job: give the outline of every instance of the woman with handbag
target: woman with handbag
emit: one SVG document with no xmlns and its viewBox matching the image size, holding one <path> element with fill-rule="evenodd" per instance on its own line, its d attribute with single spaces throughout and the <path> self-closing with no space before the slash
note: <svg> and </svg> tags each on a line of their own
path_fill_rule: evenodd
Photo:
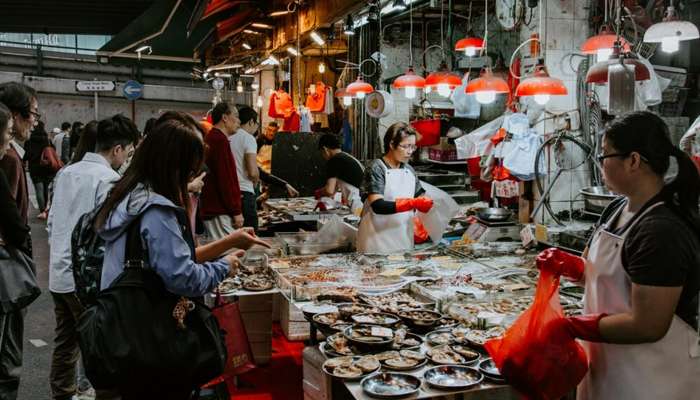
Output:
<svg viewBox="0 0 700 400">
<path fill-rule="evenodd" d="M 55 151 L 51 145 L 43 122 L 39 120 L 33 129 L 30 138 L 27 142 L 26 146 L 25 161 L 28 161 L 29 171 L 35 190 L 38 207 L 40 212 L 37 218 L 44 220 L 47 218 L 47 204 L 49 193 L 49 185 L 62 165 L 57 164 L 56 161 L 60 162 Z"/>
<path fill-rule="evenodd" d="M 80 322 L 81 348 L 88 376 L 97 389 L 108 389 L 107 385 L 113 384 L 124 400 L 139 398 L 188 399 L 195 388 L 213 377 L 208 373 L 220 373 L 209 367 L 221 360 L 202 360 L 205 355 L 200 349 L 211 350 L 206 323 L 211 324 L 211 312 L 197 299 L 213 291 L 223 279 L 235 272 L 240 263 L 236 253 L 207 262 L 197 262 L 202 249 L 196 249 L 188 220 L 188 183 L 199 174 L 204 162 L 204 144 L 192 118 L 183 114 L 179 117 L 160 122 L 137 149 L 129 168 L 113 188 L 96 218 L 96 230 L 105 241 L 104 261 L 97 304 L 86 311 Z M 247 232 L 241 231 L 229 244 L 240 249 L 246 249 L 255 244 L 267 245 Z M 100 350 L 91 349 L 91 329 L 106 326 L 111 327 L 100 335 L 110 343 Z M 223 345 L 217 324 L 214 335 L 214 346 Z M 116 347 L 120 348 L 119 355 L 111 350 Z"/>
<path fill-rule="evenodd" d="M 22 356 L 24 308 L 39 296 L 40 291 L 37 285 L 31 259 L 30 228 L 24 223 L 11 192 L 10 185 L 4 172 L 0 168 L 0 399 L 16 399 L 19 384 Z M 0 160 L 4 157 L 10 145 L 10 133 L 13 121 L 10 111 L 4 104 L 0 102 Z"/>
</svg>

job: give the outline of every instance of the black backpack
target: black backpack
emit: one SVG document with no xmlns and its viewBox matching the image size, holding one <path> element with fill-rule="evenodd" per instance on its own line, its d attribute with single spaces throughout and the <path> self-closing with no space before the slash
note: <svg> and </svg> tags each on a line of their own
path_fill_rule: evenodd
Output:
<svg viewBox="0 0 700 400">
<path fill-rule="evenodd" d="M 105 241 L 99 236 L 95 230 L 95 220 L 102 207 L 100 205 L 91 211 L 82 215 L 79 219 L 72 233 L 71 240 L 71 255 L 76 294 L 82 305 L 86 307 L 95 304 L 97 296 L 99 292 L 104 255 Z"/>
</svg>

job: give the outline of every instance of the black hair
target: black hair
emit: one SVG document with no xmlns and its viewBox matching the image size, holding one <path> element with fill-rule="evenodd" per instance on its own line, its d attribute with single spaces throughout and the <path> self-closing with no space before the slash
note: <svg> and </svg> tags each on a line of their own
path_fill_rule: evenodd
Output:
<svg viewBox="0 0 700 400">
<path fill-rule="evenodd" d="M 11 112 L 7 106 L 0 102 L 0 147 L 4 145 L 5 136 L 4 133 L 12 117 Z"/>
<path fill-rule="evenodd" d="M 331 133 L 327 133 L 322 136 L 319 140 L 319 149 L 322 149 L 324 147 L 330 149 L 340 149 L 341 147 L 340 141 L 336 135 Z"/>
<path fill-rule="evenodd" d="M 175 120 L 199 133 L 201 138 L 205 136 L 202 128 L 200 124 L 190 115 L 186 113 L 178 111 L 171 111 L 173 110 L 164 112 L 153 124 L 153 129 L 159 125 L 166 122 L 170 121 Z"/>
<path fill-rule="evenodd" d="M 31 101 L 37 97 L 36 92 L 34 89 L 24 84 L 16 82 L 7 82 L 0 85 L 0 103 L 4 103 L 11 112 L 20 114 L 23 118 L 28 119 L 31 114 Z"/>
<path fill-rule="evenodd" d="M 684 219 L 688 221 L 696 232 L 700 235 L 700 219 L 698 207 L 698 201 L 700 197 L 700 175 L 696 166 L 686 153 L 672 143 L 667 125 L 659 116 L 647 111 L 640 111 L 627 114 L 614 120 L 607 128 L 605 132 L 605 138 L 615 150 L 623 154 L 637 152 L 650 167 L 655 174 L 663 177 L 669 169 L 671 156 L 677 160 L 678 172 L 674 179 L 666 184 L 661 193 L 666 203 Z"/>
<path fill-rule="evenodd" d="M 253 108 L 246 106 L 242 106 L 238 111 L 241 125 L 243 125 L 247 123 L 252 120 L 256 122 L 258 118 L 258 114 Z"/>
<path fill-rule="evenodd" d="M 148 135 L 153 129 L 156 123 L 157 119 L 152 117 L 153 118 L 149 118 L 146 122 L 142 133 L 144 137 Z"/>
<path fill-rule="evenodd" d="M 98 125 L 95 151 L 98 152 L 109 150 L 118 145 L 125 147 L 129 144 L 136 144 L 139 138 L 139 132 L 135 124 L 128 118 L 121 114 L 117 114 L 110 118 L 101 120 Z"/>
<path fill-rule="evenodd" d="M 74 150 L 77 146 L 79 142 L 83 127 L 83 123 L 79 121 L 77 121 L 72 124 L 70 135 L 70 148 Z M 94 150 L 89 150 L 92 151 Z"/>
<path fill-rule="evenodd" d="M 72 158 L 69 163 L 73 164 L 82 160 L 84 156 L 87 152 L 94 152 L 96 147 L 97 133 L 99 121 L 94 120 L 87 123 L 80 132 L 79 139 Z"/>
<path fill-rule="evenodd" d="M 61 129 L 62 131 L 66 131 L 71 128 L 71 124 L 68 122 L 63 122 L 61 125 Z"/>
<path fill-rule="evenodd" d="M 413 127 L 403 122 L 396 122 L 389 127 L 385 133 L 383 142 L 384 146 L 384 151 L 385 153 L 389 152 L 392 148 L 396 148 L 401 142 L 405 138 L 409 136 L 416 136 L 417 133 Z"/>
<path fill-rule="evenodd" d="M 232 108 L 227 102 L 221 102 L 216 104 L 213 108 L 211 112 L 212 120 L 213 124 L 218 124 L 222 119 L 224 115 L 231 113 Z"/>
<path fill-rule="evenodd" d="M 101 228 L 114 208 L 140 183 L 144 184 L 151 190 L 165 197 L 177 205 L 189 210 L 189 201 L 187 201 L 187 185 L 190 179 L 198 174 L 204 163 L 204 144 L 198 132 L 192 127 L 190 122 L 186 123 L 181 122 L 184 117 L 166 119 L 161 117 L 151 133 L 145 138 L 134 155 L 131 163 L 122 177 L 114 186 L 97 216 L 95 226 Z"/>
<path fill-rule="evenodd" d="M 277 127 L 278 129 L 279 125 L 276 121 L 272 121 L 268 123 L 268 126 Z"/>
</svg>

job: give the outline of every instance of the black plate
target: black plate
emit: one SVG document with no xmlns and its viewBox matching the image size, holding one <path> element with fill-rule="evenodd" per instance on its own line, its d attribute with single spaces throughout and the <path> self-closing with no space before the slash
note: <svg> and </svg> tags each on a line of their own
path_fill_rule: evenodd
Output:
<svg viewBox="0 0 700 400">
<path fill-rule="evenodd" d="M 424 380 L 430 385 L 439 389 L 452 390 L 460 390 L 475 386 L 482 382 L 485 376 L 482 373 L 475 369 L 467 367 L 455 365 L 444 365 L 431 368 L 424 372 Z"/>
<path fill-rule="evenodd" d="M 368 376 L 361 381 L 361 386 L 364 392 L 372 397 L 383 398 L 398 398 L 410 395 L 419 391 L 421 384 L 421 380 L 414 376 L 408 374 L 391 372 L 385 372 Z"/>
</svg>

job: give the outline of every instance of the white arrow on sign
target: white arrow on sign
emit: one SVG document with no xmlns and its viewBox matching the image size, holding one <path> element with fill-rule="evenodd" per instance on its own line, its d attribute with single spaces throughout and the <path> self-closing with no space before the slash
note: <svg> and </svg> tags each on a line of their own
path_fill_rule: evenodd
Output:
<svg viewBox="0 0 700 400">
<path fill-rule="evenodd" d="M 124 92 L 130 95 L 134 94 L 139 93 L 143 90 L 139 88 L 133 86 L 129 86 L 125 88 L 124 87 Z"/>
<path fill-rule="evenodd" d="M 76 81 L 76 90 L 80 92 L 91 92 L 110 91 L 114 91 L 116 87 L 115 83 L 112 81 Z"/>
</svg>

